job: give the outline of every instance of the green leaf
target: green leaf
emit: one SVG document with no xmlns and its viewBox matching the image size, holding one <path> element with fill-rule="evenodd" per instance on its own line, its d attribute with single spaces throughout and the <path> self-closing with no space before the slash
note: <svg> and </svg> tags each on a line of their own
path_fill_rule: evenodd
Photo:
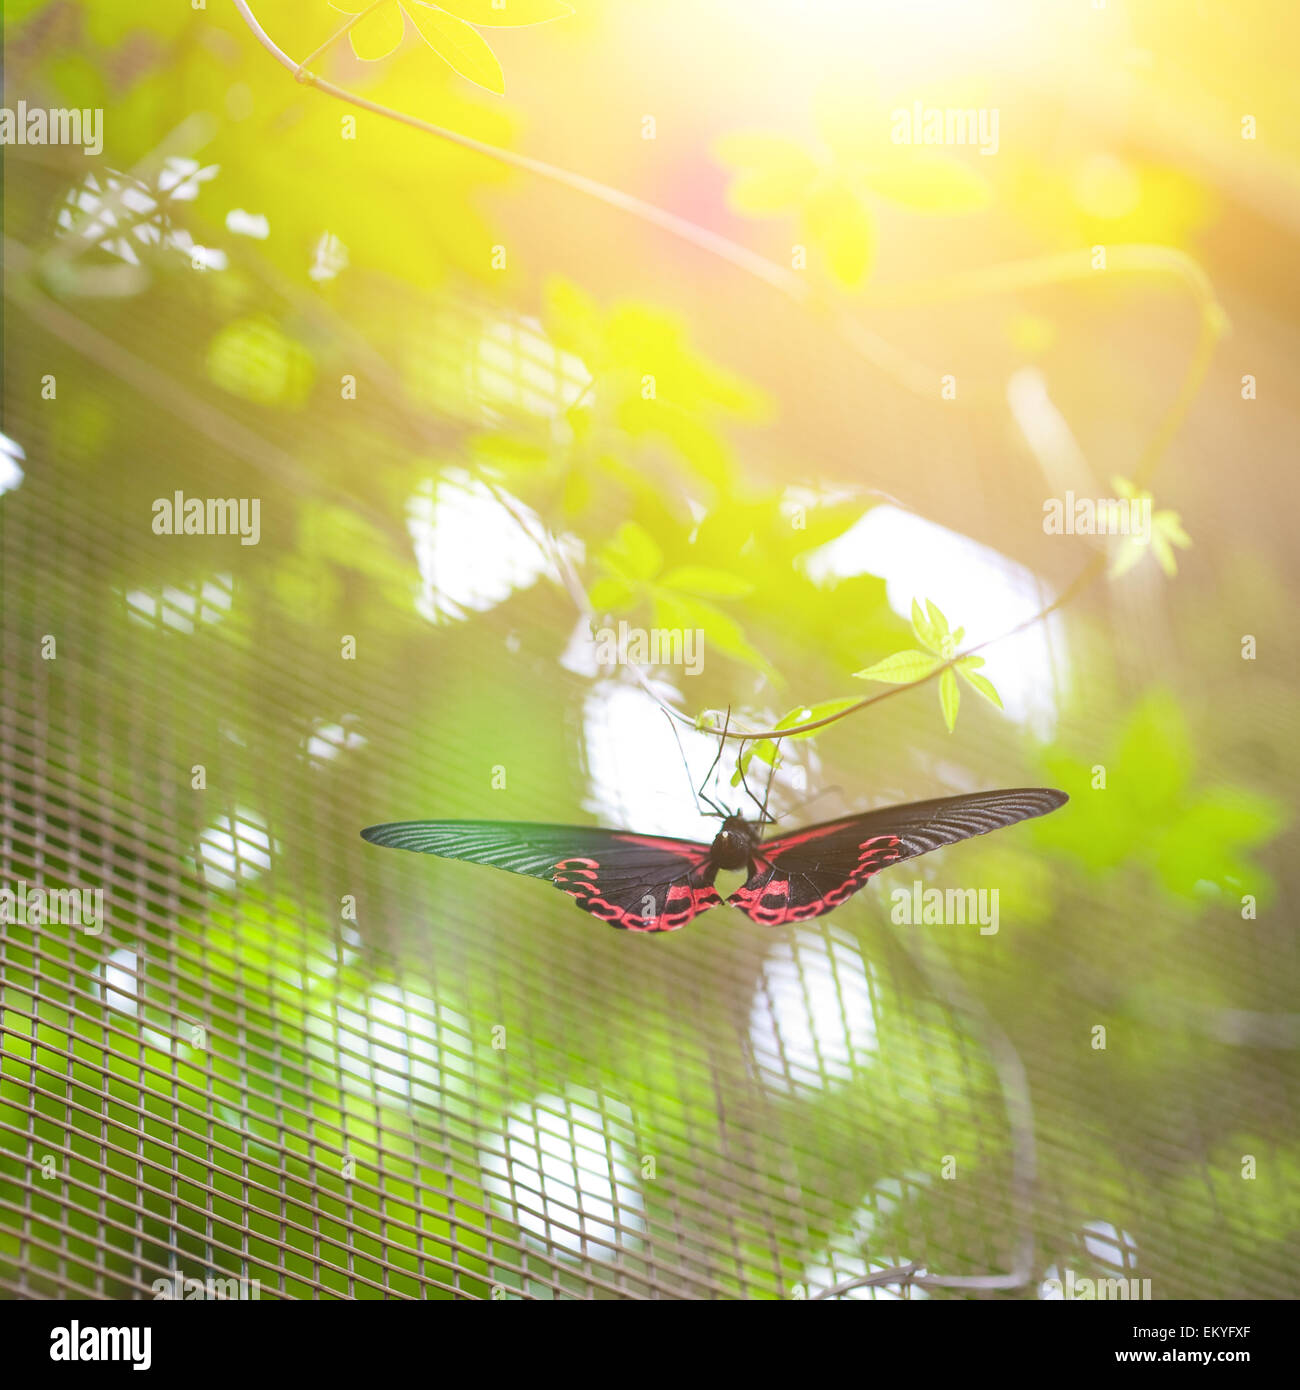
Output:
<svg viewBox="0 0 1300 1390">
<path fill-rule="evenodd" d="M 960 689 L 953 670 L 950 668 L 944 671 L 940 679 L 939 695 L 945 722 L 950 733 L 954 730 L 960 701 Z"/>
<path fill-rule="evenodd" d="M 1004 708 L 999 695 L 992 683 L 987 678 L 973 669 L 975 663 L 983 664 L 983 657 L 966 657 L 958 661 L 955 668 L 970 685 L 999 709 Z"/>
<path fill-rule="evenodd" d="M 911 609 L 911 618 L 913 630 L 919 641 L 937 655 L 941 648 L 941 634 L 923 611 L 918 600 L 913 597 Z"/>
<path fill-rule="evenodd" d="M 1176 577 L 1177 569 L 1177 562 L 1173 551 L 1165 537 L 1158 532 L 1153 532 L 1151 539 L 1151 548 L 1162 570 L 1168 578 Z"/>
<path fill-rule="evenodd" d="M 1257 793 L 1245 787 L 1231 785 L 1214 787 L 1200 797 L 1189 812 L 1205 823 L 1213 823 L 1214 837 L 1222 843 L 1235 847 L 1252 848 L 1268 842 L 1290 823 L 1292 815 L 1285 803 L 1269 795 Z"/>
<path fill-rule="evenodd" d="M 625 612 L 634 605 L 636 594 L 634 587 L 621 577 L 607 576 L 598 580 L 590 587 L 588 598 L 593 608 L 599 613 L 610 612 Z"/>
<path fill-rule="evenodd" d="M 714 143 L 714 154 L 718 161 L 738 172 L 727 189 L 727 204 L 737 213 L 754 217 L 777 215 L 794 210 L 802 202 L 818 172 L 817 163 L 801 144 L 785 137 L 757 132 L 734 132 L 721 137 Z"/>
<path fill-rule="evenodd" d="M 949 623 L 945 616 L 931 600 L 927 599 L 926 605 L 931 624 L 941 639 L 949 635 Z"/>
<path fill-rule="evenodd" d="M 391 0 L 355 24 L 349 32 L 349 41 L 356 58 L 368 62 L 379 61 L 391 55 L 401 43 L 405 32 L 404 14 L 395 0 Z M 366 5 L 352 0 L 362 12 Z"/>
<path fill-rule="evenodd" d="M 988 179 L 970 166 L 948 156 L 914 156 L 908 155 L 865 173 L 863 183 L 872 193 L 917 212 L 949 214 L 973 211 L 988 206 L 993 194 Z"/>
<path fill-rule="evenodd" d="M 593 493 L 590 473 L 574 467 L 567 474 L 564 481 L 561 499 L 561 512 L 567 518 L 576 517 L 584 513 L 591 504 Z"/>
<path fill-rule="evenodd" d="M 810 502 L 802 516 L 803 526 L 782 531 L 781 538 L 790 553 L 795 554 L 818 547 L 843 534 L 859 521 L 877 504 L 874 499 L 854 499 L 843 502 Z"/>
<path fill-rule="evenodd" d="M 1108 785 L 1113 789 L 1121 779 L 1126 785 L 1126 793 L 1136 806 L 1146 813 L 1166 811 L 1184 801 L 1189 791 L 1194 758 L 1192 734 L 1181 704 L 1171 692 L 1158 688 L 1146 694 L 1130 715 L 1118 744 L 1117 767 L 1112 770 Z"/>
<path fill-rule="evenodd" d="M 704 566 L 682 566 L 673 570 L 659 581 L 661 586 L 708 598 L 744 598 L 753 592 L 753 584 L 727 571 Z"/>
<path fill-rule="evenodd" d="M 1183 528 L 1178 514 L 1170 510 L 1163 510 L 1156 513 L 1152 523 L 1151 547 L 1162 569 L 1168 577 L 1173 578 L 1177 572 L 1177 561 L 1171 546 L 1175 545 L 1182 549 L 1190 548 L 1192 541 Z"/>
<path fill-rule="evenodd" d="M 521 27 L 543 23 L 571 16 L 574 9 L 562 0 L 440 0 L 438 7 L 471 24 L 483 27 Z"/>
<path fill-rule="evenodd" d="M 848 289 L 857 288 L 866 280 L 874 259 L 876 235 L 874 219 L 855 192 L 837 177 L 813 189 L 804 204 L 804 222 L 809 238 L 823 249 L 833 276 Z"/>
<path fill-rule="evenodd" d="M 861 697 L 842 697 L 810 706 L 798 706 L 786 714 L 774 727 L 778 730 L 831 717 L 855 706 L 861 702 Z M 815 737 L 819 730 L 788 734 L 789 739 L 803 739 Z"/>
<path fill-rule="evenodd" d="M 476 460 L 487 466 L 498 468 L 507 473 L 537 474 L 550 462 L 550 450 L 532 440 L 503 433 L 476 435 L 470 442 L 470 447 Z"/>
<path fill-rule="evenodd" d="M 869 667 L 854 673 L 854 678 L 874 680 L 894 684 L 907 684 L 919 680 L 928 675 L 940 664 L 939 659 L 929 653 L 917 650 L 910 650 L 896 653 Z"/>
<path fill-rule="evenodd" d="M 315 362 L 310 352 L 268 318 L 246 318 L 232 321 L 217 332 L 208 348 L 206 365 L 209 378 L 223 390 L 257 404 L 297 408 L 303 405 L 311 392 L 315 373 Z"/>
<path fill-rule="evenodd" d="M 627 579 L 646 582 L 653 578 L 662 567 L 663 555 L 658 545 L 645 529 L 636 522 L 628 521 L 622 524 L 612 540 L 599 552 L 599 561 L 617 574 Z"/>
<path fill-rule="evenodd" d="M 1284 803 L 1239 787 L 1218 787 L 1197 798 L 1156 842 L 1155 869 L 1169 894 L 1192 900 L 1204 896 L 1203 885 L 1208 882 L 1236 896 L 1249 881 L 1251 893 L 1266 889 L 1268 876 L 1246 858 L 1246 852 L 1272 838 L 1286 825 L 1289 818 Z"/>
<path fill-rule="evenodd" d="M 824 702 L 811 706 L 799 705 L 790 710 L 773 726 L 775 730 L 782 730 L 830 716 L 852 707 L 861 701 L 855 697 L 847 697 Z M 737 772 L 733 775 L 732 786 L 738 785 L 741 779 L 741 769 L 747 772 L 750 760 L 755 757 L 770 764 L 779 755 L 779 740 L 764 739 L 751 744 L 746 744 L 738 761 Z M 813 730 L 787 735 L 791 740 L 811 738 L 821 731 Z"/>
<path fill-rule="evenodd" d="M 1109 568 L 1109 575 L 1113 578 L 1120 577 L 1134 567 L 1145 555 L 1147 546 L 1137 539 L 1131 537 L 1125 539 L 1116 552 Z"/>
<path fill-rule="evenodd" d="M 764 739 L 753 743 L 747 743 L 743 748 L 737 763 L 737 767 L 729 781 L 732 786 L 739 786 L 747 772 L 754 757 L 772 766 L 779 766 L 778 756 L 779 752 L 778 746 L 772 740 Z"/>
<path fill-rule="evenodd" d="M 547 332 L 558 346 L 580 357 L 592 371 L 598 371 L 602 365 L 601 338 L 604 331 L 603 314 L 597 301 L 576 285 L 562 277 L 552 277 L 545 286 Z"/>
<path fill-rule="evenodd" d="M 485 39 L 470 25 L 443 10 L 434 8 L 418 0 L 406 0 L 408 14 L 427 44 L 462 77 L 496 94 L 505 94 L 504 76 L 498 60 Z"/>
<path fill-rule="evenodd" d="M 1153 520 L 1153 527 L 1167 537 L 1169 541 L 1181 548 L 1190 548 L 1193 544 L 1191 538 L 1182 526 L 1179 512 L 1167 509 L 1163 509 L 1155 513 Z"/>
<path fill-rule="evenodd" d="M 748 665 L 759 671 L 775 685 L 783 684 L 782 677 L 750 643 L 739 623 L 728 614 L 707 601 L 690 595 L 659 589 L 656 594 L 655 611 L 655 626 L 686 629 L 697 628 L 703 632 L 705 660 L 717 652 Z"/>
</svg>

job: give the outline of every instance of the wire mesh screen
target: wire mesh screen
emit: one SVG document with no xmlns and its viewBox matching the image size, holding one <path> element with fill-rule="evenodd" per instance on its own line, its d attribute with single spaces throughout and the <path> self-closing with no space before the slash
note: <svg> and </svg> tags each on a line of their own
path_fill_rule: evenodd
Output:
<svg viewBox="0 0 1300 1390">
<path fill-rule="evenodd" d="M 813 922 L 771 929 L 719 910 L 662 937 L 611 931 L 542 882 L 364 844 L 363 825 L 418 816 L 600 824 L 707 840 L 715 830 L 691 799 L 718 741 L 687 728 L 678 742 L 650 693 L 623 670 L 596 669 L 564 566 L 599 576 L 602 548 L 630 516 L 671 517 L 685 547 L 715 522 L 682 502 L 697 480 L 668 449 L 628 459 L 584 454 L 566 431 L 591 382 L 577 344 L 552 331 L 541 301 L 440 273 L 388 275 L 323 234 L 306 283 L 266 249 L 225 234 L 221 216 L 249 186 L 196 160 L 171 172 L 195 197 L 166 200 L 156 177 L 85 172 L 47 149 L 7 160 L 0 879 L 13 898 L 0 928 L 0 1290 L 15 1297 L 441 1298 L 810 1298 L 836 1291 L 859 1298 L 1056 1297 L 1070 1281 L 1109 1280 L 1138 1297 L 1293 1296 L 1300 1287 L 1294 931 L 1280 906 L 1295 871 L 1275 843 L 1297 769 L 1286 596 L 1295 584 L 1278 477 L 1295 414 L 1273 404 L 1241 469 L 1251 486 L 1225 500 L 1215 479 L 1240 433 L 1234 365 L 1214 374 L 1178 449 L 1181 508 L 1198 542 L 1169 594 L 1150 578 L 1090 596 L 1020 637 L 1005 717 L 967 702 L 951 739 L 928 689 L 789 749 L 772 801 L 785 823 L 949 792 L 1059 780 L 1072 788 L 1071 814 L 950 849 Z M 1005 377 L 958 414 L 847 351 L 823 319 L 666 253 L 661 230 L 631 232 L 610 207 L 583 218 L 530 201 L 517 221 L 574 274 L 603 242 L 656 269 L 653 291 L 697 307 L 706 350 L 784 392 L 785 419 L 745 436 L 743 484 L 723 486 L 721 455 L 692 459 L 740 535 L 786 557 L 745 616 L 780 675 L 755 703 L 842 691 L 851 671 L 908 642 L 906 609 L 881 576 L 948 558 L 959 594 L 998 593 L 1017 622 L 1066 589 L 1073 563 L 1043 538 L 1034 451 L 1008 446 Z M 1141 289 L 1062 313 L 1075 384 L 1102 340 L 1127 394 L 1093 441 L 1121 452 L 1154 428 L 1188 350 L 1185 310 Z M 824 500 L 890 516 L 851 556 L 796 563 L 763 528 L 757 494 L 788 507 Z M 654 689 L 692 711 L 746 703 L 764 673 L 729 627 L 730 645 L 691 679 L 660 671 Z M 258 534 L 160 534 L 158 502 L 256 498 Z M 947 925 L 900 917 L 899 896 L 953 885 L 1001 892 L 1001 920 Z M 1297 344 L 1243 293 L 1230 305 L 1240 339 L 1267 360 L 1293 360 Z M 1209 648 L 1267 630 L 1283 657 L 1251 687 Z M 994 357 L 985 320 L 955 320 L 952 351 Z M 126 188 L 146 237 L 97 217 Z M 354 195 L 316 190 L 323 233 Z M 1225 855 L 1190 872 L 1165 824 L 1191 849 Z M 1111 769 L 1110 802 L 1084 800 L 1097 765 Z M 1262 561 L 1242 562 L 1234 544 L 1249 524 Z M 288 121 L 276 179 L 301 152 Z M 795 584 L 803 608 L 763 627 Z M 190 113 L 181 71 L 163 108 Z M 765 359 L 750 315 L 784 354 Z"/>
</svg>

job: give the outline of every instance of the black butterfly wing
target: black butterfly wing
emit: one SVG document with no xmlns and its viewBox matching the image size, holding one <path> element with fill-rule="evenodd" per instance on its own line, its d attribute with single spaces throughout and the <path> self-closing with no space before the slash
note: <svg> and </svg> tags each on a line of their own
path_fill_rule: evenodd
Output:
<svg viewBox="0 0 1300 1390">
<path fill-rule="evenodd" d="M 585 910 L 619 928 L 642 932 L 675 930 L 721 900 L 712 885 L 716 874 L 708 844 L 590 827 L 477 821 L 428 820 L 375 825 L 360 832 L 371 843 L 473 862 L 551 881 Z"/>
<path fill-rule="evenodd" d="M 842 903 L 882 869 L 941 847 L 1050 812 L 1068 801 L 1066 793 L 1046 788 L 1022 788 L 956 796 L 888 807 L 808 827 L 762 842 L 750 863 L 750 879 L 727 900 L 756 922 L 777 925 L 819 916 Z"/>
</svg>

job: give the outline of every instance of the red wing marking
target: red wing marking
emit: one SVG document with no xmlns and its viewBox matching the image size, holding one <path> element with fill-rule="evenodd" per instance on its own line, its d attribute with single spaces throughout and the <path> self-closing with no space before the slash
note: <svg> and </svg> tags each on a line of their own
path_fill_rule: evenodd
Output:
<svg viewBox="0 0 1300 1390">
<path fill-rule="evenodd" d="M 824 837 L 824 833 L 791 835 L 767 846 L 770 856 L 756 855 L 751 876 L 728 900 L 757 923 L 777 925 L 806 920 L 832 910 L 861 888 L 871 877 L 900 858 L 900 838 L 890 835 L 876 836 L 826 855 L 805 847 Z"/>
<path fill-rule="evenodd" d="M 667 837 L 658 837 L 620 832 L 612 832 L 610 838 L 614 841 L 635 845 L 646 849 L 658 851 L 671 855 L 675 858 L 702 863 L 709 859 L 709 846 L 701 844 L 695 846 L 687 853 L 683 852 L 684 841 Z"/>
<path fill-rule="evenodd" d="M 722 902 L 712 883 L 715 871 L 706 850 L 689 858 L 681 853 L 680 842 L 655 842 L 648 837 L 625 837 L 666 857 L 671 853 L 671 861 L 643 870 L 630 879 L 626 872 L 608 875 L 608 882 L 603 882 L 601 864 L 591 857 L 565 859 L 556 864 L 552 881 L 589 913 L 619 928 L 637 932 L 673 931 L 689 923 L 696 915 Z"/>
<path fill-rule="evenodd" d="M 816 916 L 839 905 L 881 869 L 955 843 L 1050 813 L 1066 803 L 1068 796 L 1056 789 L 1031 787 L 972 793 L 886 807 L 795 831 L 763 842 L 751 865 L 750 880 L 730 899 L 757 922 L 781 923 Z"/>
<path fill-rule="evenodd" d="M 674 930 L 721 901 L 713 886 L 717 870 L 709 844 L 591 827 L 514 822 L 418 820 L 373 825 L 360 832 L 369 843 L 484 865 L 553 882 L 590 913 L 624 929 L 648 932 Z M 729 899 L 756 921 L 776 924 L 814 917 L 839 905 L 883 867 L 1056 810 L 1069 799 L 1062 791 L 1032 787 L 973 793 L 881 808 L 764 841 L 752 855 L 749 880 Z"/>
</svg>

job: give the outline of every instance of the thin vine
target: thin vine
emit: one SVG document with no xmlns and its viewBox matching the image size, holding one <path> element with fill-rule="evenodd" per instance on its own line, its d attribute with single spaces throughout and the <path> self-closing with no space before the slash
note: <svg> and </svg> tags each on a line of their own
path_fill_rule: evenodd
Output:
<svg viewBox="0 0 1300 1390">
<path fill-rule="evenodd" d="M 622 211 L 726 262 L 802 305 L 822 311 L 854 350 L 920 396 L 930 394 L 936 376 L 836 308 L 823 302 L 799 275 L 696 223 L 588 177 L 464 135 L 368 100 L 315 75 L 308 66 L 323 56 L 382 0 L 352 18 L 297 64 L 268 37 L 245 0 L 231 1 L 258 42 L 298 81 L 336 99 L 560 185 Z M 1008 1273 L 964 1277 L 936 1275 L 914 1262 L 845 1281 L 815 1295 L 820 1299 L 836 1298 L 859 1287 L 889 1284 L 970 1291 L 1021 1289 L 1032 1279 L 1034 1247 L 1032 1215 L 1036 1168 L 1032 1103 L 1024 1065 L 1008 1036 L 950 968 L 921 958 L 913 942 L 907 947 L 939 997 L 979 1021 L 992 1053 L 1011 1132 L 1013 1213 L 1018 1232 L 1016 1253 Z M 1133 475 L 1137 487 L 1147 487 L 1204 382 L 1215 345 L 1228 324 L 1205 273 L 1188 255 L 1168 247 L 1127 243 L 1107 248 L 1109 269 L 1122 273 L 1171 275 L 1189 290 L 1200 314 L 1197 343 L 1177 393 L 1140 458 Z M 915 304 L 1041 288 L 1094 275 L 1089 255 L 1079 252 L 1036 258 L 958 275 L 865 290 L 864 303 L 876 306 Z M 915 679 L 866 696 L 827 716 L 772 729 L 710 728 L 710 734 L 744 744 L 814 733 L 878 703 L 940 678 L 983 650 L 1039 624 L 1074 600 L 1105 571 L 1106 558 L 1098 553 L 1053 601 L 1005 632 L 955 652 Z M 540 536 L 511 498 L 491 479 L 483 480 L 496 500 L 548 557 L 579 613 L 591 621 L 595 616 L 587 591 L 558 538 L 543 524 Z M 662 698 L 644 669 L 629 661 L 634 678 L 674 722 L 692 728 L 704 726 Z M 590 381 L 577 399 L 583 400 L 595 384 Z"/>
<path fill-rule="evenodd" d="M 308 70 L 382 0 L 350 19 L 298 64 L 268 36 L 245 0 L 231 1 L 258 42 L 297 80 L 327 95 L 606 203 L 719 258 L 803 305 L 824 308 L 802 277 L 718 233 L 597 180 L 442 127 L 355 94 Z M 1172 248 L 1140 244 L 1108 246 L 1108 264 L 1114 272 L 1171 275 L 1188 287 L 1200 313 L 1198 342 L 1179 390 L 1139 461 L 1134 476 L 1139 487 L 1149 483 L 1167 447 L 1182 425 L 1205 378 L 1215 345 L 1228 323 L 1203 270 L 1187 254 Z M 703 724 L 663 699 L 644 670 L 629 661 L 634 678 L 668 716 L 687 728 L 709 727 L 709 733 L 741 744 L 811 734 L 874 705 L 942 677 L 962 661 L 1041 622 L 1073 600 L 1104 572 L 1105 559 L 1095 556 L 1057 598 L 1011 629 L 958 651 L 919 678 L 867 696 L 832 714 L 782 728 L 756 729 L 734 724 L 725 730 Z M 1030 259 L 959 275 L 867 290 L 866 303 L 894 306 L 1038 288 L 1096 274 L 1083 251 Z M 930 394 L 935 376 L 840 312 L 832 315 L 834 326 L 861 355 L 918 393 Z M 582 616 L 595 617 L 584 587 L 559 543 L 547 529 L 545 545 L 567 591 Z M 530 536 L 534 534 L 494 482 L 486 482 L 495 498 Z"/>
</svg>

